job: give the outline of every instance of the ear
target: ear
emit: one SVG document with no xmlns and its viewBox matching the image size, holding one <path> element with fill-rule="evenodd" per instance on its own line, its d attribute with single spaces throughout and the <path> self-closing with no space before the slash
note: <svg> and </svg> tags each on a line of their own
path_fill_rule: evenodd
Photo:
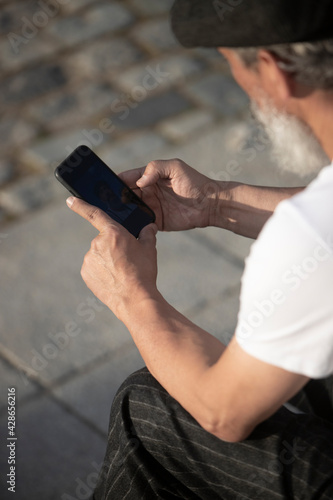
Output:
<svg viewBox="0 0 333 500">
<path fill-rule="evenodd" d="M 278 64 L 280 59 L 269 51 L 261 49 L 258 53 L 257 60 L 257 71 L 259 75 L 261 85 L 264 91 L 271 97 L 272 101 L 281 106 L 286 107 L 289 100 L 296 96 L 297 91 L 296 88 L 297 85 L 291 74 L 280 68 Z"/>
</svg>

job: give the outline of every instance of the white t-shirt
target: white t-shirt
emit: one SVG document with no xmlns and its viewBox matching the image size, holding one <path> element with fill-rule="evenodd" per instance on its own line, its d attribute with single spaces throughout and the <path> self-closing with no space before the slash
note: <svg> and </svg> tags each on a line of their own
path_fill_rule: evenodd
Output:
<svg viewBox="0 0 333 500">
<path fill-rule="evenodd" d="M 252 246 L 242 279 L 241 301 L 235 338 L 245 351 L 256 358 L 289 371 L 305 375 L 311 378 L 320 378 L 333 374 L 333 164 L 322 170 L 318 176 L 303 192 L 279 204 L 274 213 L 265 225 L 257 240 Z"/>
</svg>

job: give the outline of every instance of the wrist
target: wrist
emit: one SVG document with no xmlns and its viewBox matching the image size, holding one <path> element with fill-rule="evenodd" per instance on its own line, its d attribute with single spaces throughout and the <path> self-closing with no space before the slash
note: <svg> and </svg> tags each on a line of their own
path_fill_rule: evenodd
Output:
<svg viewBox="0 0 333 500">
<path fill-rule="evenodd" d="M 113 304 L 109 307 L 115 314 L 119 320 L 123 322 L 129 330 L 132 322 L 140 315 L 145 314 L 145 311 L 150 304 L 159 302 L 165 300 L 155 286 L 153 287 L 146 288 L 142 286 L 138 286 L 134 291 L 134 289 L 129 293 L 118 301 L 116 309 Z"/>
<path fill-rule="evenodd" d="M 240 184 L 235 182 L 220 181 L 216 181 L 217 186 L 217 190 L 216 195 L 211 201 L 209 213 L 209 226 L 213 226 L 218 227 L 225 229 L 230 229 L 231 211 L 235 198 L 236 191 Z"/>
</svg>

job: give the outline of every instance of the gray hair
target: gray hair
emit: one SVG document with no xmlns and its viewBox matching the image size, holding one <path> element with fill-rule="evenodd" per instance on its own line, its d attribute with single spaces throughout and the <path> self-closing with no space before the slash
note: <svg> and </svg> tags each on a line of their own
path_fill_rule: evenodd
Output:
<svg viewBox="0 0 333 500">
<path fill-rule="evenodd" d="M 242 61 L 248 67 L 255 67 L 257 60 L 258 52 L 261 48 L 268 51 L 280 58 L 279 67 L 288 72 L 294 74 L 296 81 L 309 86 L 322 89 L 333 90 L 333 39 L 329 39 L 323 41 L 286 44 L 273 45 L 264 47 L 248 48 L 238 48 L 234 50 Z"/>
</svg>

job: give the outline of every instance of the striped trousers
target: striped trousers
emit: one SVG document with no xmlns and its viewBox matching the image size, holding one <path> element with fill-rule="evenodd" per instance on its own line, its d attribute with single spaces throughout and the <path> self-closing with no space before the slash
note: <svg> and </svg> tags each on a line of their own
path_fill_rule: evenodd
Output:
<svg viewBox="0 0 333 500">
<path fill-rule="evenodd" d="M 161 386 L 145 368 L 128 377 L 119 390 L 112 405 L 106 454 L 94 496 L 94 500 L 154 500 L 158 499 L 225 500 L 270 500 L 291 499 L 304 500 L 333 500 L 333 440 L 332 377 L 319 381 L 312 381 L 291 401 L 307 413 L 295 415 L 283 406 L 271 417 L 257 427 L 245 441 L 238 443 L 228 443 L 205 431 Z"/>
</svg>

